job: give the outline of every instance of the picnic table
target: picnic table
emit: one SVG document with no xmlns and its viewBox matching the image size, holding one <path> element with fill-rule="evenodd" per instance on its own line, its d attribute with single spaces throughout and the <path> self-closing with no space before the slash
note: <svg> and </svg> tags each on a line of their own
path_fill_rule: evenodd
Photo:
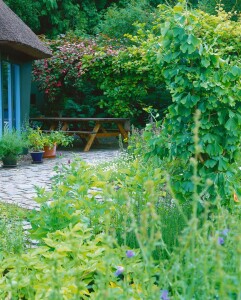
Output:
<svg viewBox="0 0 241 300">
<path fill-rule="evenodd" d="M 76 134 L 86 141 L 84 151 L 89 151 L 94 141 L 97 141 L 98 138 L 118 137 L 120 134 L 124 139 L 128 139 L 128 133 L 130 130 L 130 120 L 127 118 L 79 118 L 57 117 L 36 117 L 34 118 L 30 118 L 30 122 L 36 121 L 41 123 L 41 129 L 43 126 L 43 131 L 50 132 L 54 130 L 58 130 L 72 135 Z"/>
</svg>

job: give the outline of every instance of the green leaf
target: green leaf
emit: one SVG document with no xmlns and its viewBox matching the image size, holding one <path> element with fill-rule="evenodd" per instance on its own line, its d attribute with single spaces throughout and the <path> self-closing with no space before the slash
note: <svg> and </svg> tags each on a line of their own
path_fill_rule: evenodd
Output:
<svg viewBox="0 0 241 300">
<path fill-rule="evenodd" d="M 59 252 L 71 252 L 72 250 L 70 246 L 63 243 L 62 243 L 56 247 L 56 251 Z"/>
<path fill-rule="evenodd" d="M 189 92 L 188 95 L 184 97 L 180 100 L 181 103 L 185 105 L 186 103 L 187 107 L 194 107 L 192 106 L 196 105 L 200 98 L 198 95 L 191 95 Z"/>
<path fill-rule="evenodd" d="M 236 116 L 236 113 L 234 111 L 230 110 L 228 112 L 230 118 L 232 118 Z"/>
<path fill-rule="evenodd" d="M 241 68 L 240 68 L 237 66 L 233 66 L 230 71 L 234 76 L 241 76 Z"/>
<path fill-rule="evenodd" d="M 188 49 L 188 44 L 187 43 L 183 43 L 182 45 L 181 43 L 180 50 L 184 53 L 186 53 Z"/>
<path fill-rule="evenodd" d="M 226 158 L 219 158 L 218 169 L 220 171 L 226 171 L 228 168 L 228 163 Z"/>
<path fill-rule="evenodd" d="M 204 48 L 202 44 L 201 44 L 199 48 L 199 55 L 202 55 L 203 53 Z"/>
<path fill-rule="evenodd" d="M 218 120 L 220 124 L 224 124 L 226 120 L 227 112 L 226 110 L 222 110 L 218 111 Z"/>
<path fill-rule="evenodd" d="M 170 63 L 171 62 L 173 57 L 172 53 L 168 53 L 170 54 L 165 55 L 163 58 L 164 61 L 168 63 Z"/>
<path fill-rule="evenodd" d="M 164 48 L 169 48 L 169 46 L 170 46 L 172 41 L 170 40 L 172 39 L 166 38 L 164 39 L 162 44 Z"/>
<path fill-rule="evenodd" d="M 180 27 L 177 27 L 173 29 L 173 36 L 175 37 L 179 37 L 177 38 L 182 39 L 185 34 L 185 30 L 184 29 Z"/>
<path fill-rule="evenodd" d="M 188 46 L 188 54 L 192 54 L 194 51 L 195 53 L 196 47 L 192 44 Z"/>
<path fill-rule="evenodd" d="M 191 33 L 188 37 L 187 42 L 189 45 L 194 45 L 192 46 L 196 47 L 200 44 L 200 40 L 193 35 Z"/>
<path fill-rule="evenodd" d="M 233 117 L 234 118 L 231 118 L 226 122 L 225 127 L 227 130 L 232 131 L 237 128 L 237 119 Z"/>
<path fill-rule="evenodd" d="M 205 166 L 209 168 L 213 168 L 217 163 L 217 161 L 212 159 L 207 160 L 204 164 Z"/>
<path fill-rule="evenodd" d="M 202 140 L 205 142 L 211 143 L 217 140 L 218 137 L 215 135 L 211 133 L 209 133 L 205 134 L 202 138 Z"/>
<path fill-rule="evenodd" d="M 187 182 L 183 182 L 182 187 L 183 185 L 183 189 L 187 192 L 192 192 L 194 188 L 194 186 L 193 182 L 189 181 L 185 181 Z"/>
<path fill-rule="evenodd" d="M 211 55 L 210 57 L 212 62 L 215 67 L 219 68 L 220 66 L 220 57 L 216 55 Z"/>
<path fill-rule="evenodd" d="M 170 79 L 176 75 L 177 75 L 178 71 L 177 69 L 167 69 L 163 71 L 163 74 L 165 78 Z"/>
<path fill-rule="evenodd" d="M 222 147 L 215 141 L 215 142 L 211 144 L 207 144 L 209 145 L 206 147 L 206 152 L 211 156 L 218 156 L 222 154 Z"/>
<path fill-rule="evenodd" d="M 161 29 L 161 32 L 162 36 L 165 36 L 168 31 L 169 31 L 170 27 L 170 22 L 165 22 L 165 27 Z"/>
<path fill-rule="evenodd" d="M 205 67 L 206 68 L 210 66 L 210 61 L 207 57 L 203 57 L 201 61 L 201 65 Z"/>
</svg>

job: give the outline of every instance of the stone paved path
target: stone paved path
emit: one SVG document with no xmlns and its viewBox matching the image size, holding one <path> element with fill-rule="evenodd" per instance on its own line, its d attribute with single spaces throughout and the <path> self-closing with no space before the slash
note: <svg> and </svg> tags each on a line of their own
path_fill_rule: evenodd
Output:
<svg viewBox="0 0 241 300">
<path fill-rule="evenodd" d="M 55 173 L 53 169 L 56 164 L 67 164 L 69 160 L 73 160 L 75 158 L 81 158 L 87 162 L 93 164 L 105 161 L 110 161 L 119 155 L 119 150 L 108 150 L 92 150 L 88 152 L 78 151 L 61 151 L 61 155 L 54 159 L 44 159 L 43 164 L 32 164 L 31 161 L 30 155 L 25 156 L 23 160 L 19 164 L 17 168 L 8 169 L 0 167 L 0 201 L 8 203 L 13 203 L 25 208 L 32 209 L 40 207 L 34 200 L 35 195 L 36 197 L 35 185 L 39 187 L 45 187 L 47 191 L 50 188 L 51 178 Z M 58 154 L 60 154 L 59 150 Z"/>
</svg>

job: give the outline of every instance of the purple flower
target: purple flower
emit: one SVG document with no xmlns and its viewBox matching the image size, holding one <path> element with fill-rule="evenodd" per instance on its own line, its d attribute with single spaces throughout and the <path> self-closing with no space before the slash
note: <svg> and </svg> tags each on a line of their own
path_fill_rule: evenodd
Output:
<svg viewBox="0 0 241 300">
<path fill-rule="evenodd" d="M 62 156 L 62 152 L 61 153 L 60 151 L 59 156 Z"/>
<path fill-rule="evenodd" d="M 221 233 L 222 235 L 227 236 L 229 231 L 229 229 L 225 228 L 227 229 L 224 229 Z"/>
<path fill-rule="evenodd" d="M 168 290 L 161 290 L 161 294 L 160 299 L 163 300 L 169 300 L 170 298 L 168 296 Z"/>
<path fill-rule="evenodd" d="M 136 256 L 135 255 L 134 251 L 130 250 L 127 250 L 126 252 L 126 256 L 129 258 L 134 257 L 132 256 Z"/>
<path fill-rule="evenodd" d="M 69 158 L 68 163 L 69 165 L 71 162 Z"/>
<path fill-rule="evenodd" d="M 224 243 L 224 238 L 222 237 L 218 237 L 218 243 L 219 245 L 223 245 Z"/>
<path fill-rule="evenodd" d="M 117 269 L 115 273 L 115 276 L 119 276 L 120 275 L 124 272 L 124 268 L 121 266 L 117 266 Z"/>
</svg>

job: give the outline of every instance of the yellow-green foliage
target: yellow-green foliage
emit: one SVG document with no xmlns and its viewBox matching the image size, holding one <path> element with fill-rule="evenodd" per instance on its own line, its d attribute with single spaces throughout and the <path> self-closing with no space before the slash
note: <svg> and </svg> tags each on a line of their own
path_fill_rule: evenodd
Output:
<svg viewBox="0 0 241 300">
<path fill-rule="evenodd" d="M 36 249 L 31 249 L 25 254 L 10 258 L 2 263 L 0 270 L 6 274 L 0 281 L 0 295 L 1 299 L 5 299 L 10 296 L 19 298 L 24 296 L 28 299 L 73 299 L 74 295 L 82 296 L 89 294 L 90 283 L 93 281 L 93 277 L 95 273 L 104 271 L 104 265 L 102 259 L 107 248 L 102 242 L 102 237 L 98 235 L 94 237 L 90 229 L 86 229 L 82 224 L 77 224 L 73 227 L 67 228 L 61 231 L 59 230 L 44 239 L 44 246 L 37 247 Z"/>
</svg>

